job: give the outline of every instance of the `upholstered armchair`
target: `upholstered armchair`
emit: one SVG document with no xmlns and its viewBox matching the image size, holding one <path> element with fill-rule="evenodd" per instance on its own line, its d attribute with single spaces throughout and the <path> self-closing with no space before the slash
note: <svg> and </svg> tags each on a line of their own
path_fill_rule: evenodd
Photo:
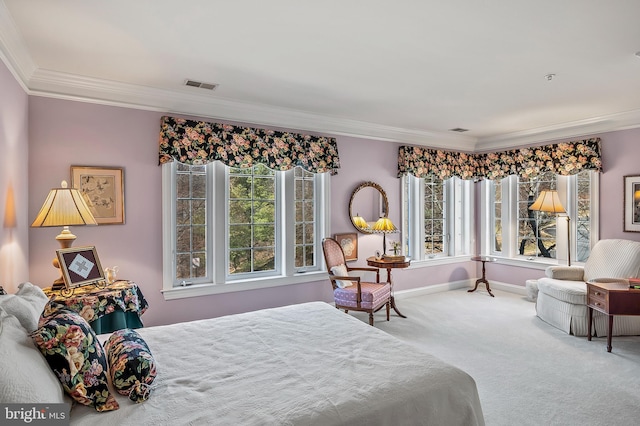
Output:
<svg viewBox="0 0 640 426">
<path fill-rule="evenodd" d="M 373 313 L 386 305 L 387 322 L 390 316 L 390 301 L 391 291 L 389 283 L 379 283 L 379 269 L 370 267 L 347 267 L 345 257 L 342 247 L 336 240 L 331 238 L 324 238 L 322 244 L 326 266 L 333 289 L 334 300 L 336 308 L 344 310 L 346 314 L 350 310 L 369 312 L 369 325 L 374 325 L 374 318 Z M 349 275 L 353 271 L 366 271 L 376 273 L 376 282 L 362 281 L 361 276 Z"/>
<path fill-rule="evenodd" d="M 546 277 L 538 279 L 538 292 L 536 304 L 537 316 L 546 322 L 568 333 L 578 336 L 586 336 L 588 332 L 588 314 L 586 281 L 602 278 L 627 278 L 640 276 L 640 242 L 621 239 L 605 239 L 596 243 L 592 249 L 589 257 L 583 266 L 551 266 L 546 269 Z M 640 335 L 640 316 L 615 316 L 612 335 Z M 593 323 L 597 336 L 606 336 L 608 332 L 608 323 L 607 316 L 594 310 L 593 315 Z"/>
</svg>

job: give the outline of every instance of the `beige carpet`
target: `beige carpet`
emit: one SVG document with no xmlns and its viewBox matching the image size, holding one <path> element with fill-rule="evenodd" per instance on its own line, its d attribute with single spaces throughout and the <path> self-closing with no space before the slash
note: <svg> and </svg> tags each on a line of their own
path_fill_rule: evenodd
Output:
<svg viewBox="0 0 640 426">
<path fill-rule="evenodd" d="M 463 289 L 397 300 L 398 309 L 409 318 L 403 319 L 392 313 L 391 322 L 385 322 L 383 312 L 376 313 L 376 327 L 385 331 L 468 372 L 476 381 L 487 425 L 640 425 L 640 336 L 613 337 L 613 352 L 606 353 L 606 338 L 594 338 L 590 343 L 585 338 L 568 335 L 545 323 L 535 316 L 535 305 L 520 295 L 492 289 L 496 297 L 492 298 L 485 292 L 468 293 Z M 366 315 L 354 314 L 366 322 Z"/>
</svg>

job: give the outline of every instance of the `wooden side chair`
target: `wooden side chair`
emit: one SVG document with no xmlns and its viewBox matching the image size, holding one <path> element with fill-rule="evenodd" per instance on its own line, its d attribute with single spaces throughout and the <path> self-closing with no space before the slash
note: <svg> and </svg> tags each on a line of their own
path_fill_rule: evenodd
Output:
<svg viewBox="0 0 640 426">
<path fill-rule="evenodd" d="M 389 283 L 379 283 L 379 269 L 370 267 L 347 267 L 345 257 L 342 247 L 336 240 L 331 238 L 325 238 L 322 242 L 324 257 L 329 276 L 333 289 L 334 299 L 336 308 L 341 309 L 346 313 L 350 310 L 369 312 L 369 324 L 373 326 L 374 322 L 373 313 L 386 305 L 387 322 L 390 316 L 390 303 L 391 289 Z M 367 271 L 376 273 L 376 282 L 365 282 L 358 276 L 349 276 L 350 271 Z"/>
</svg>

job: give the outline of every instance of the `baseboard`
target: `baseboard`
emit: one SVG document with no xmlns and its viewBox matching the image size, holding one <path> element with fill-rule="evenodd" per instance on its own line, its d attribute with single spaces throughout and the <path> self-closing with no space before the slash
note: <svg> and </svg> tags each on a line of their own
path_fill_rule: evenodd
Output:
<svg viewBox="0 0 640 426">
<path fill-rule="evenodd" d="M 475 285 L 475 279 L 467 279 L 469 280 L 464 280 L 415 288 L 406 290 L 394 291 L 394 297 L 400 299 L 436 293 L 440 292 L 460 289 L 465 288 L 473 288 Z M 490 288 L 526 296 L 527 295 L 526 288 L 522 286 L 494 281 L 490 281 Z M 486 289 L 483 283 L 478 289 Z"/>
<path fill-rule="evenodd" d="M 447 291 L 460 289 L 470 287 L 475 283 L 475 280 L 468 279 L 470 280 L 464 280 L 440 284 L 432 285 L 410 289 L 404 290 L 394 291 L 394 297 L 399 299 L 413 297 Z"/>
<path fill-rule="evenodd" d="M 509 292 L 525 296 L 527 296 L 526 288 L 523 284 L 523 286 L 506 283 L 499 282 L 495 281 L 490 281 L 490 288 Z"/>
</svg>

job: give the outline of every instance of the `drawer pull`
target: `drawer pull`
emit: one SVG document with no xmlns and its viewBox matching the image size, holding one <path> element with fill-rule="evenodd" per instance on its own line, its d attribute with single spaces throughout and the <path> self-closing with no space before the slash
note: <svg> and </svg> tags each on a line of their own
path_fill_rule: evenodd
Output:
<svg viewBox="0 0 640 426">
<path fill-rule="evenodd" d="M 596 291 L 593 293 L 597 296 L 600 296 L 602 294 L 600 292 Z"/>
<path fill-rule="evenodd" d="M 601 303 L 597 302 L 594 304 L 597 306 L 601 306 Z"/>
</svg>

